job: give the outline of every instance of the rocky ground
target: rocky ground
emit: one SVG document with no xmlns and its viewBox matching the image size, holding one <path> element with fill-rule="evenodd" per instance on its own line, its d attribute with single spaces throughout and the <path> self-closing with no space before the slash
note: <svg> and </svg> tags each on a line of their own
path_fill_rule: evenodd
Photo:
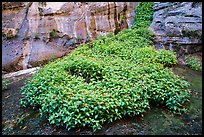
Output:
<svg viewBox="0 0 204 137">
<path fill-rule="evenodd" d="M 139 116 L 130 118 L 129 116 L 111 123 L 104 124 L 102 129 L 97 131 L 94 133 L 91 128 L 77 128 L 70 131 L 64 130 L 66 129 L 62 127 L 58 127 L 49 124 L 45 118 L 40 118 L 38 111 L 31 108 L 20 108 L 20 97 L 21 99 L 20 89 L 24 84 L 24 82 L 33 74 L 23 74 L 19 76 L 13 77 L 8 79 L 10 84 L 9 84 L 7 89 L 2 91 L 2 134 L 5 135 L 201 135 L 202 133 L 202 72 L 197 72 L 190 69 L 184 66 L 177 66 L 173 68 L 174 73 L 185 77 L 185 79 L 191 83 L 191 87 L 193 91 L 189 105 L 188 103 L 189 112 L 181 115 L 174 115 L 164 108 L 156 104 L 152 104 L 151 109 L 146 112 L 143 117 Z"/>
</svg>

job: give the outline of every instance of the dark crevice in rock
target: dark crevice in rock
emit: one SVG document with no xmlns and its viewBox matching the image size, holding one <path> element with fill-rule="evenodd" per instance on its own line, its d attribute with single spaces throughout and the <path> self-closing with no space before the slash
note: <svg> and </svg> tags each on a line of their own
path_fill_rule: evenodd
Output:
<svg viewBox="0 0 204 137">
<path fill-rule="evenodd" d="M 92 37 L 95 38 L 97 37 L 96 30 L 96 24 L 94 14 L 95 13 L 91 12 L 91 26 L 90 30 L 92 34 Z"/>
<path fill-rule="evenodd" d="M 43 17 L 48 16 L 52 16 L 50 17 L 55 16 L 64 16 L 65 14 L 65 12 L 54 12 L 56 13 L 49 12 L 51 13 L 47 12 L 49 13 L 44 13 L 43 9 L 39 7 L 39 13 L 40 11 L 39 15 L 41 16 L 45 16 Z"/>
<path fill-rule="evenodd" d="M 167 13 L 168 18 L 170 16 L 182 16 L 186 13 L 178 12 L 171 12 Z"/>
<path fill-rule="evenodd" d="M 169 2 L 160 2 L 154 5 L 154 10 L 155 12 L 161 10 L 166 10 L 172 7 L 175 8 L 175 6 L 179 4 L 181 2 L 173 2 L 175 3 Z"/>
<path fill-rule="evenodd" d="M 126 28 L 128 27 L 127 20 L 126 11 L 127 13 L 127 5 L 125 1 L 124 3 L 124 8 L 122 12 L 121 26 L 121 29 Z"/>
<path fill-rule="evenodd" d="M 200 18 L 200 16 L 194 15 L 184 15 L 184 17 L 189 17 Z"/>
<path fill-rule="evenodd" d="M 25 15 L 25 16 L 21 25 L 19 29 L 19 33 L 25 33 L 23 36 L 23 34 L 18 36 L 22 37 L 25 38 L 25 37 L 28 32 L 28 28 L 29 29 L 27 26 L 27 31 L 26 32 L 22 32 L 22 28 L 23 30 L 25 26 L 26 29 L 26 25 L 24 24 L 28 24 L 28 20 L 27 17 L 29 9 L 32 4 L 32 2 L 29 2 L 26 8 Z"/>
<path fill-rule="evenodd" d="M 24 8 L 24 3 L 22 2 L 3 2 L 2 5 L 2 10 L 20 10 L 23 6 Z"/>
<path fill-rule="evenodd" d="M 110 27 L 111 30 L 110 16 L 110 6 L 108 2 L 108 23 Z"/>
<path fill-rule="evenodd" d="M 114 3 L 114 8 L 115 6 L 114 11 L 114 18 L 115 28 L 114 33 L 115 35 L 120 31 L 119 26 L 119 24 L 117 18 L 117 7 L 115 1 Z"/>
</svg>

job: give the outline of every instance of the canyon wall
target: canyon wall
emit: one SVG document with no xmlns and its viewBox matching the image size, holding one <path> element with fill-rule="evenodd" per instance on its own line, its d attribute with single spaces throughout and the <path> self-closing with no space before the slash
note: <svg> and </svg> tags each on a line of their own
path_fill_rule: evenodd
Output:
<svg viewBox="0 0 204 137">
<path fill-rule="evenodd" d="M 135 8 L 138 3 L 136 2 L 2 2 L 2 69 L 5 71 L 12 71 L 30 68 L 38 65 L 53 58 L 61 57 L 70 52 L 71 48 L 74 48 L 77 44 L 84 43 L 90 40 L 96 39 L 97 36 L 101 35 L 105 35 L 109 32 L 112 32 L 116 34 L 121 30 L 126 28 L 130 28 L 134 20 Z"/>
<path fill-rule="evenodd" d="M 155 35 L 154 44 L 156 48 L 161 48 L 173 50 L 177 52 L 178 56 L 184 55 L 185 54 L 189 54 L 202 51 L 202 2 L 155 2 L 154 5 L 154 9 L 153 20 L 150 26 L 150 28 L 154 33 Z"/>
<path fill-rule="evenodd" d="M 138 3 L 139 2 L 2 2 L 2 69 L 5 71 L 14 71 L 34 67 L 45 63 L 53 58 L 61 57 L 65 55 L 78 45 L 97 38 L 100 35 L 105 35 L 111 32 L 116 34 L 123 29 L 130 28 L 134 21 L 135 9 Z M 154 42 L 154 46 L 158 49 L 162 48 L 176 51 L 178 56 L 182 56 L 185 54 L 193 53 L 202 51 L 202 2 L 154 2 L 154 11 L 152 23 L 149 28 L 152 30 L 155 35 Z"/>
</svg>

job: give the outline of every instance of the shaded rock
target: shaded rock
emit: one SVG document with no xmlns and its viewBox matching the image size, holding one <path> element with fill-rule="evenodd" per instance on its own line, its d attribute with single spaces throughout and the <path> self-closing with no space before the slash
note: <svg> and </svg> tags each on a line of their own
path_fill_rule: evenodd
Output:
<svg viewBox="0 0 204 137">
<path fill-rule="evenodd" d="M 154 7 L 154 11 L 153 20 L 149 28 L 153 31 L 156 36 L 154 40 L 156 48 L 163 48 L 173 50 L 179 53 L 180 54 L 197 52 L 202 50 L 202 3 L 200 2 L 155 2 Z M 180 48 L 177 47 L 179 46 Z M 198 49 L 196 50 L 193 49 Z"/>
<path fill-rule="evenodd" d="M 75 44 L 76 42 L 76 40 L 74 39 L 70 39 L 70 40 L 66 42 L 64 46 L 65 48 Z"/>
</svg>

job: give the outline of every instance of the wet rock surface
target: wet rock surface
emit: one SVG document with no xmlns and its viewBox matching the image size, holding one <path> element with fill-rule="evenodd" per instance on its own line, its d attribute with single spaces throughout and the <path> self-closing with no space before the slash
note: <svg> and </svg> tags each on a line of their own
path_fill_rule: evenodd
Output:
<svg viewBox="0 0 204 137">
<path fill-rule="evenodd" d="M 188 106 L 189 111 L 181 115 L 175 115 L 171 113 L 164 107 L 160 106 L 157 104 L 151 104 L 151 109 L 146 111 L 143 116 L 127 117 L 115 121 L 111 123 L 105 123 L 101 130 L 97 130 L 96 132 L 92 132 L 92 128 L 82 127 L 84 128 L 79 127 L 68 131 L 63 127 L 58 127 L 49 124 L 45 117 L 41 118 L 39 113 L 37 110 L 30 108 L 20 108 L 20 99 L 22 96 L 20 93 L 20 89 L 24 84 L 24 83 L 32 74 L 17 75 L 19 76 L 9 78 L 9 84 L 7 89 L 2 91 L 2 134 L 5 135 L 202 135 L 202 72 L 193 71 L 185 66 L 178 65 L 174 67 L 172 71 L 180 76 L 184 76 L 185 79 L 191 83 L 192 95 L 190 99 Z"/>
<path fill-rule="evenodd" d="M 202 51 L 202 2 L 155 2 L 154 7 L 154 11 L 153 20 L 150 26 L 150 28 L 154 33 L 156 36 L 154 40 L 156 49 L 157 48 L 163 48 L 173 50 L 180 54 L 194 53 L 197 52 Z"/>
<path fill-rule="evenodd" d="M 37 66 L 37 63 L 49 60 L 54 57 L 58 58 L 63 56 L 69 52 L 69 48 L 94 39 L 99 35 L 105 35 L 109 32 L 119 33 L 118 32 L 123 29 L 128 28 L 133 24 L 135 9 L 137 2 L 2 2 L 2 33 L 4 34 L 2 38 L 2 69 L 9 72 Z"/>
</svg>

